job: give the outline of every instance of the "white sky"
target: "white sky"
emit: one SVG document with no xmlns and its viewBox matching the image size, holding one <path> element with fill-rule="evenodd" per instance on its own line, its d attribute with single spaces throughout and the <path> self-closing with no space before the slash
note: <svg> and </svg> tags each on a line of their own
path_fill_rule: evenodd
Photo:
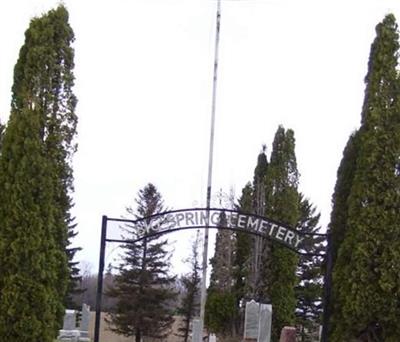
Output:
<svg viewBox="0 0 400 342">
<path fill-rule="evenodd" d="M 70 23 L 75 31 L 76 93 L 79 100 L 77 111 L 79 117 L 78 136 L 79 149 L 74 159 L 75 181 L 75 213 L 79 234 L 74 243 L 84 248 L 77 258 L 89 262 L 97 271 L 101 216 L 120 217 L 126 206 L 132 204 L 138 190 L 151 181 L 159 188 L 169 208 L 185 208 L 205 205 L 214 48 L 216 0 L 132 0 L 94 1 L 65 0 L 65 4 L 70 12 Z M 232 0 L 222 2 L 222 16 L 213 182 L 214 205 L 218 205 L 216 195 L 220 188 L 227 192 L 233 186 L 238 197 L 243 186 L 252 179 L 257 156 L 264 142 L 270 154 L 273 136 L 279 124 L 295 130 L 297 162 L 300 173 L 300 190 L 315 204 L 322 215 L 321 225 L 325 228 L 329 221 L 332 194 L 343 149 L 350 133 L 358 127 L 370 46 L 375 36 L 375 26 L 390 11 L 400 20 L 400 2 L 395 0 Z M 13 68 L 31 18 L 57 6 L 58 0 L 1 0 L 0 6 L 0 116 L 3 123 L 8 117 Z M 189 233 L 176 233 L 169 238 L 180 241 L 175 247 L 174 262 L 180 270 L 180 260 L 189 255 Z"/>
</svg>

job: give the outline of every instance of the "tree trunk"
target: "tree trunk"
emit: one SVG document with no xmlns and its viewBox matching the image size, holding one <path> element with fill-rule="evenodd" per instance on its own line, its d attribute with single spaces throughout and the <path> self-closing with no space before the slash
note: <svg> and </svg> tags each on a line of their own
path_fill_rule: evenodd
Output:
<svg viewBox="0 0 400 342">
<path fill-rule="evenodd" d="M 184 341 L 185 342 L 189 341 L 188 340 L 189 331 L 190 325 L 190 319 L 187 319 L 185 323 Z"/>
<path fill-rule="evenodd" d="M 136 329 L 135 338 L 135 342 L 141 342 L 141 333 L 140 329 Z"/>
</svg>

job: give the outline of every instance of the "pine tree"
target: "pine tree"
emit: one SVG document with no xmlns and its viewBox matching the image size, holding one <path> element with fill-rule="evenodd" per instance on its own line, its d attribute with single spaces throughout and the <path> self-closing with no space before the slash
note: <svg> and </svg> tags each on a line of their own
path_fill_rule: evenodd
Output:
<svg viewBox="0 0 400 342">
<path fill-rule="evenodd" d="M 306 243 L 301 251 L 304 254 L 299 256 L 299 263 L 297 268 L 298 284 L 295 289 L 297 302 L 296 315 L 296 325 L 300 327 L 300 342 L 315 341 L 315 329 L 317 332 L 321 322 L 322 308 L 322 269 L 323 257 L 318 255 L 322 255 L 325 249 L 324 245 L 325 237 L 317 235 L 307 235 Z M 301 218 L 297 226 L 301 232 L 309 234 L 317 234 L 321 228 L 318 226 L 321 215 L 316 213 L 316 209 L 301 193 L 299 198 Z"/>
<path fill-rule="evenodd" d="M 348 201 L 348 213 L 345 236 L 339 248 L 333 274 L 333 286 L 335 297 L 335 302 L 332 320 L 335 322 L 331 332 L 330 341 L 345 341 L 355 339 L 362 339 L 370 341 L 398 341 L 400 334 L 400 327 L 398 321 L 400 310 L 398 299 L 400 295 L 400 274 L 397 269 L 400 261 L 399 217 L 400 203 L 400 168 L 399 164 L 400 146 L 400 114 L 399 79 L 397 70 L 399 45 L 398 29 L 394 16 L 389 14 L 376 27 L 376 37 L 371 47 L 366 83 L 365 98 L 363 106 L 357 153 L 356 165 Z"/>
<path fill-rule="evenodd" d="M 58 283 L 57 288 L 61 300 L 66 304 L 68 296 L 67 289 L 71 291 L 77 285 L 76 270 L 76 264 L 72 260 L 78 249 L 70 247 L 71 239 L 75 234 L 73 230 L 75 226 L 69 210 L 72 206 L 73 176 L 71 164 L 71 158 L 76 149 L 74 138 L 76 134 L 77 118 L 75 114 L 76 98 L 72 90 L 74 83 L 73 69 L 74 65 L 74 51 L 71 45 L 74 39 L 74 34 L 68 22 L 68 13 L 65 7 L 61 5 L 56 9 L 49 12 L 41 17 L 32 20 L 28 29 L 25 34 L 25 42 L 20 51 L 18 60 L 14 70 L 14 80 L 12 91 L 11 112 L 20 113 L 26 109 L 35 110 L 40 114 L 41 126 L 40 135 L 53 175 L 54 233 L 60 252 L 57 262 Z M 64 310 L 61 306 L 57 317 L 61 324 Z"/>
<path fill-rule="evenodd" d="M 190 258 L 185 261 L 190 264 L 190 272 L 183 276 L 181 280 L 183 284 L 185 292 L 181 305 L 179 308 L 179 314 L 183 316 L 183 323 L 178 330 L 183 338 L 184 342 L 188 341 L 190 330 L 190 324 L 193 318 L 194 317 L 199 315 L 200 300 L 199 296 L 201 280 L 201 267 L 199 258 L 200 232 L 197 231 L 195 240 L 192 245 L 192 253 Z"/>
<path fill-rule="evenodd" d="M 277 221 L 288 225 L 294 227 L 300 218 L 298 195 L 298 178 L 299 178 L 295 153 L 295 145 L 294 132 L 290 129 L 286 131 L 281 125 L 275 135 L 271 156 L 266 178 L 266 216 Z M 294 290 L 297 283 L 296 270 L 298 263 L 298 258 L 296 254 L 286 248 L 275 243 L 272 243 L 270 252 L 268 256 L 268 263 L 263 263 L 263 279 L 265 284 L 262 295 L 265 300 L 270 300 L 273 306 L 274 313 L 272 317 L 272 341 L 278 341 L 281 330 L 285 325 L 293 325 L 295 321 L 295 317 L 296 299 Z"/>
<path fill-rule="evenodd" d="M 66 293 L 64 300 L 64 305 L 68 308 L 75 309 L 79 310 L 81 306 L 75 300 L 76 296 L 78 296 L 84 292 L 80 285 L 82 281 L 82 277 L 80 271 L 79 265 L 79 261 L 74 260 L 76 252 L 83 250 L 81 247 L 73 247 L 71 246 L 73 238 L 78 234 L 75 229 L 77 225 L 72 219 L 68 225 L 67 240 L 67 246 L 65 250 L 67 254 L 69 273 L 69 278 L 68 285 Z"/>
<path fill-rule="evenodd" d="M 109 289 L 107 296 L 118 299 L 114 312 L 110 313 L 111 318 L 109 322 L 112 330 L 125 336 L 134 336 L 136 342 L 140 342 L 143 337 L 165 338 L 173 321 L 172 311 L 166 305 L 177 297 L 173 289 L 175 278 L 169 275 L 170 263 L 170 252 L 167 251 L 168 241 L 157 236 L 147 237 L 136 243 L 128 243 L 123 246 L 125 251 L 122 257 L 122 261 L 118 268 L 119 273 L 115 277 L 113 286 Z M 153 184 L 149 184 L 139 191 L 136 201 L 137 207 L 135 211 L 132 207 L 127 208 L 127 213 L 135 219 L 147 217 L 164 211 L 163 201 L 161 195 Z M 126 225 L 126 239 L 134 240 L 148 222 L 144 222 L 135 226 Z M 152 228 L 149 233 L 152 234 Z"/>
</svg>

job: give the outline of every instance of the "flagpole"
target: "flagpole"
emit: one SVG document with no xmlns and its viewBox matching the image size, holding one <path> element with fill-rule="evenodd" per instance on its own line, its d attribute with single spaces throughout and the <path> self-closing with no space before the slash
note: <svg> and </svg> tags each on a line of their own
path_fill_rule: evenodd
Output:
<svg viewBox="0 0 400 342">
<path fill-rule="evenodd" d="M 202 274 L 201 294 L 200 311 L 200 336 L 203 337 L 206 296 L 206 280 L 207 276 L 208 254 L 209 220 L 210 220 L 209 211 L 211 204 L 212 175 L 214 142 L 215 122 L 216 105 L 217 85 L 218 61 L 220 28 L 221 14 L 221 0 L 217 0 L 216 27 L 214 57 L 213 80 L 212 102 L 211 115 L 210 141 L 209 146 L 208 182 L 207 183 L 207 197 L 206 201 L 207 215 L 207 227 L 204 232 L 203 251 Z"/>
</svg>

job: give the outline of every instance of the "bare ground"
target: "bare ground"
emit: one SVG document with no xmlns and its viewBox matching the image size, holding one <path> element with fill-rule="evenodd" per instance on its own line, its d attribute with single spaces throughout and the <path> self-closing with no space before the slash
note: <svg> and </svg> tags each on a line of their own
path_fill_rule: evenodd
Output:
<svg viewBox="0 0 400 342">
<path fill-rule="evenodd" d="M 104 314 L 102 313 L 100 328 L 100 342 L 134 342 L 134 337 L 126 337 L 116 334 L 108 329 L 108 325 L 104 320 Z M 175 323 L 173 324 L 172 331 L 168 338 L 162 341 L 160 340 L 155 340 L 158 342 L 179 342 L 183 339 L 178 337 L 174 334 L 177 330 L 177 328 L 181 317 L 175 316 Z M 89 326 L 89 336 L 93 341 L 94 335 L 95 312 L 91 312 L 91 318 Z M 145 342 L 150 342 L 152 341 L 146 338 Z"/>
</svg>

